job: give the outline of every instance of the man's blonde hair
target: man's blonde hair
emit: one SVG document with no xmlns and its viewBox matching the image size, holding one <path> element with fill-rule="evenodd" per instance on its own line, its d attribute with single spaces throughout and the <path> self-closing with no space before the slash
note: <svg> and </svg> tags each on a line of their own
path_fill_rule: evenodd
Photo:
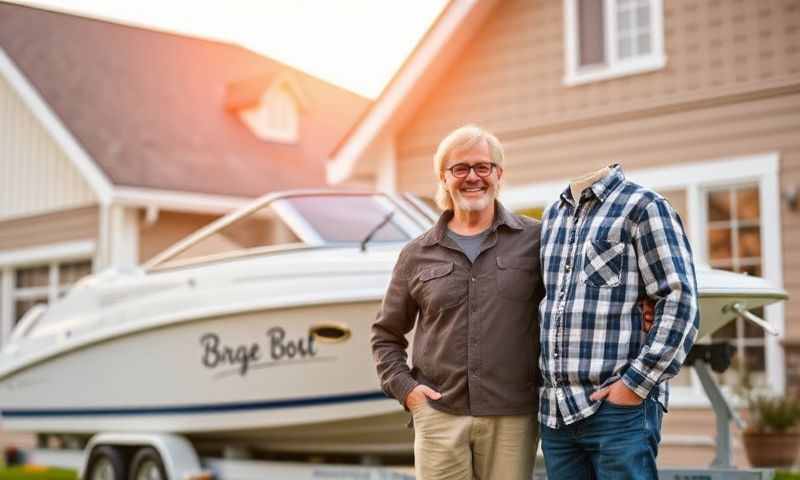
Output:
<svg viewBox="0 0 800 480">
<path fill-rule="evenodd" d="M 489 147 L 490 156 L 493 162 L 500 166 L 503 166 L 504 154 L 502 146 L 497 138 L 487 131 L 475 125 L 466 125 L 451 132 L 441 141 L 433 158 L 433 166 L 437 181 L 437 190 L 434 198 L 437 206 L 443 210 L 450 210 L 454 208 L 453 201 L 442 180 L 445 165 L 449 156 L 453 151 L 469 149 L 484 139 Z"/>
</svg>

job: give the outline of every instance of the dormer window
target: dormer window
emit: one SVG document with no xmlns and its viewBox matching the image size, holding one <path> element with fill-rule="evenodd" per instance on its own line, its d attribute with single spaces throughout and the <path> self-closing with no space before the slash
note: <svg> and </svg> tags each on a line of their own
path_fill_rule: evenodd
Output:
<svg viewBox="0 0 800 480">
<path fill-rule="evenodd" d="M 301 112 L 307 109 L 306 99 L 299 83 L 291 74 L 284 73 L 275 75 L 266 75 L 242 80 L 226 85 L 225 107 L 229 111 L 235 113 L 254 135 L 267 142 L 298 143 L 300 135 L 300 120 Z"/>
<path fill-rule="evenodd" d="M 662 0 L 564 0 L 565 14 L 565 39 L 566 73 L 563 83 L 573 85 L 661 69 L 665 66 Z"/>
<path fill-rule="evenodd" d="M 287 88 L 281 87 L 269 90 L 263 94 L 258 105 L 240 112 L 241 118 L 260 139 L 267 141 L 273 141 L 289 143 L 296 143 L 299 138 L 299 113 L 297 104 L 291 92 Z"/>
</svg>

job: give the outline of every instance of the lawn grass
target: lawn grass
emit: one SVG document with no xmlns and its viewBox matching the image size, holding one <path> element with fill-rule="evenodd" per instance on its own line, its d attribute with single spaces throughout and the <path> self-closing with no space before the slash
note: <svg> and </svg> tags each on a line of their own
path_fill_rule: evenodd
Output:
<svg viewBox="0 0 800 480">
<path fill-rule="evenodd" d="M 77 480 L 77 473 L 73 470 L 69 470 L 45 467 L 31 466 L 20 466 L 22 467 L 0 468 L 0 480 Z"/>
</svg>

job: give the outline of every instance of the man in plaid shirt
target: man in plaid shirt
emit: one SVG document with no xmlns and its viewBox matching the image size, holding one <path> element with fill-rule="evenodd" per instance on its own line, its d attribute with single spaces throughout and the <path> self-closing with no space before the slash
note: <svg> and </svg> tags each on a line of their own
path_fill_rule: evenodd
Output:
<svg viewBox="0 0 800 480">
<path fill-rule="evenodd" d="M 653 191 L 626 180 L 620 167 L 616 164 L 598 173 L 595 183 L 586 182 L 587 189 L 566 188 L 558 201 L 544 212 L 540 252 L 546 295 L 540 305 L 540 363 L 543 381 L 540 397 L 539 422 L 548 478 L 571 478 L 657 479 L 656 458 L 663 412 L 667 406 L 668 391 L 666 380 L 676 375 L 694 342 L 699 324 L 697 289 L 690 246 L 677 213 L 663 197 Z M 646 334 L 642 328 L 643 316 L 638 300 L 645 295 L 656 302 L 654 326 Z"/>
</svg>

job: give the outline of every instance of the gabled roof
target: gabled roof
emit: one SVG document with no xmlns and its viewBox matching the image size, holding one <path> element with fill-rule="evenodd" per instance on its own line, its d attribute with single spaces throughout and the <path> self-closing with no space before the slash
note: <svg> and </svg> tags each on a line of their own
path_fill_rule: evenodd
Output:
<svg viewBox="0 0 800 480">
<path fill-rule="evenodd" d="M 114 186 L 119 186 L 237 196 L 256 196 L 272 190 L 325 186 L 324 160 L 369 104 L 367 99 L 235 45 L 146 29 L 0 2 L 0 47 Z M 253 135 L 233 111 L 226 109 L 228 86 L 258 78 L 287 78 L 302 95 L 305 103 L 300 126 L 300 141 L 296 144 L 267 143 Z"/>
<path fill-rule="evenodd" d="M 427 95 L 490 15 L 499 0 L 451 0 L 380 95 L 357 121 L 332 153 L 327 166 L 327 181 L 332 184 L 345 182 L 353 176 L 359 161 L 369 160 L 361 158 L 373 142 L 386 132 L 395 132 L 407 122 L 424 100 Z"/>
</svg>

